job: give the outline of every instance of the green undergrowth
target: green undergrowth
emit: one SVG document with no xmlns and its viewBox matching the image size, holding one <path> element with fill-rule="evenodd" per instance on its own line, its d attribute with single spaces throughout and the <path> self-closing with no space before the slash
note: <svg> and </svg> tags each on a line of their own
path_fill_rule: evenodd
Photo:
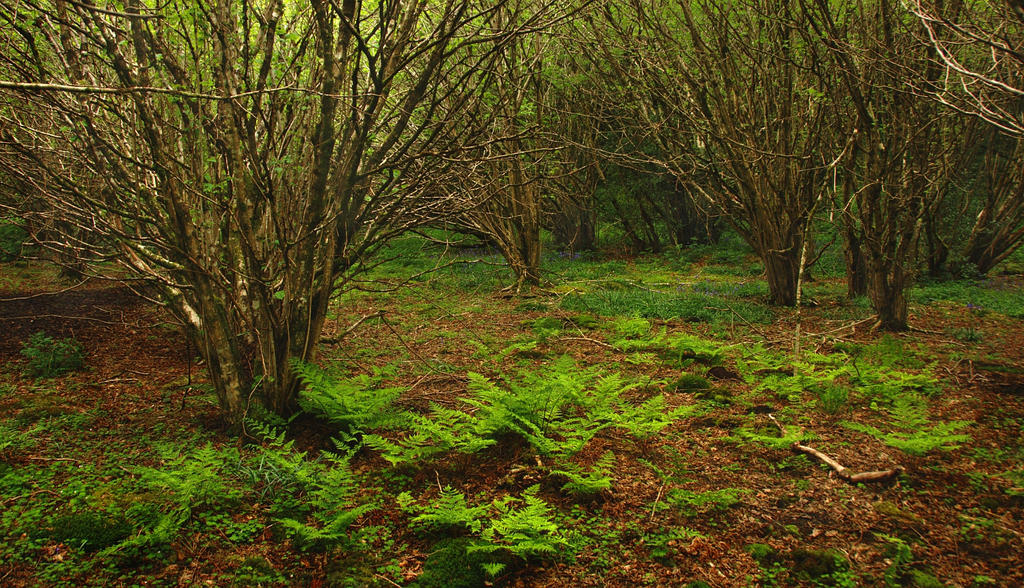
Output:
<svg viewBox="0 0 1024 588">
<path fill-rule="evenodd" d="M 467 374 L 469 395 L 462 399 L 466 411 L 432 404 L 428 414 L 406 413 L 404 431 L 392 436 L 373 434 L 364 436 L 363 441 L 393 464 L 416 464 L 451 452 L 473 454 L 497 445 L 510 437 L 518 438 L 539 455 L 569 459 L 583 449 L 589 441 L 604 430 L 617 430 L 641 441 L 651 438 L 679 419 L 695 413 L 692 406 L 669 407 L 664 396 L 659 394 L 641 401 L 631 399 L 639 384 L 628 382 L 618 373 L 605 373 L 599 368 L 579 369 L 570 357 L 564 356 L 548 363 L 538 371 L 524 370 L 513 376 L 495 380 L 473 372 Z"/>
<path fill-rule="evenodd" d="M 409 278 L 412 284 L 395 292 L 349 292 L 331 317 L 349 324 L 381 307 L 404 344 L 376 336 L 333 344 L 317 364 L 292 364 L 302 383 L 295 420 L 272 417 L 252 406 L 242 442 L 203 427 L 207 417 L 179 418 L 179 400 L 214 410 L 208 386 L 186 398 L 166 391 L 158 402 L 121 415 L 108 401 L 72 404 L 91 372 L 55 379 L 23 372 L 27 357 L 17 355 L 0 378 L 0 401 L 9 412 L 0 422 L 0 559 L 39 585 L 210 583 L 229 586 L 316 584 L 348 586 L 497 586 L 557 578 L 582 584 L 669 585 L 694 571 L 693 562 L 748 558 L 749 585 L 925 585 L 932 576 L 913 534 L 896 527 L 905 523 L 857 508 L 867 500 L 913 501 L 932 480 L 962 480 L 972 496 L 948 492 L 944 504 L 974 503 L 950 523 L 939 512 L 919 515 L 937 530 L 949 526 L 966 553 L 1008 553 L 1014 539 L 1001 514 L 1024 497 L 1020 444 L 995 442 L 1019 437 L 1021 419 L 976 416 L 978 424 L 947 415 L 976 409 L 932 351 L 911 334 L 851 342 L 817 338 L 797 356 L 788 346 L 752 342 L 781 332 L 765 325 L 791 311 L 768 308 L 759 264 L 743 247 L 699 247 L 631 260 L 546 252 L 543 273 L 552 283 L 520 299 L 494 293 L 512 282 L 499 254 L 471 239 L 445 244 L 410 237 L 388 246 L 362 286 L 387 288 Z M 883 454 L 908 467 L 908 478 L 893 486 L 850 485 L 828 480 L 815 459 L 790 453 L 794 442 L 811 444 L 848 465 L 875 465 Z M 995 282 L 920 286 L 910 295 L 916 303 L 973 304 L 1012 318 L 1017 302 Z M 847 530 L 835 520 L 806 525 L 807 518 L 822 516 L 821 503 L 865 517 L 875 536 L 853 551 Z M 864 299 L 807 311 L 836 320 L 868 311 Z M 836 282 L 809 285 L 810 297 L 841 297 Z M 753 529 L 741 544 L 731 545 L 741 524 Z M 145 426 L 121 426 L 142 414 L 153 417 Z M 383 330 L 383 322 L 369 319 L 362 328 Z M 967 460 L 979 471 L 962 471 Z"/>
<path fill-rule="evenodd" d="M 908 300 L 921 304 L 930 304 L 937 301 L 950 302 L 962 307 L 966 315 L 970 310 L 977 313 L 992 312 L 1015 318 L 1024 318 L 1024 298 L 1020 294 L 1020 285 L 1010 282 L 1005 282 L 994 278 L 978 281 L 956 281 L 922 284 L 909 289 Z"/>
</svg>

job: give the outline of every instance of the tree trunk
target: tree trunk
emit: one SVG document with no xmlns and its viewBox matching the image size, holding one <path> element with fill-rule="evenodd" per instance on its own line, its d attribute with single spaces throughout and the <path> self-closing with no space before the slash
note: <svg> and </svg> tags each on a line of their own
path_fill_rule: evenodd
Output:
<svg viewBox="0 0 1024 588">
<path fill-rule="evenodd" d="M 541 224 L 541 201 L 539 191 L 539 186 L 535 183 L 524 183 L 525 174 L 517 173 L 512 175 L 519 184 L 513 190 L 516 196 L 521 224 L 517 230 L 518 241 L 516 245 L 518 252 L 518 258 L 512 264 L 512 268 L 516 275 L 517 281 L 517 287 L 539 285 L 541 280 L 540 272 L 541 252 L 542 248 L 540 236 Z"/>
<path fill-rule="evenodd" d="M 558 210 L 553 214 L 552 230 L 557 247 L 572 254 L 580 251 L 596 249 L 596 216 L 594 210 L 586 205 L 567 198 L 557 201 Z"/>
<path fill-rule="evenodd" d="M 769 297 L 772 304 L 783 306 L 794 306 L 796 302 L 796 291 L 800 266 L 800 258 L 799 251 L 794 248 L 783 251 L 770 251 L 763 256 L 769 289 Z"/>
<path fill-rule="evenodd" d="M 860 238 L 852 220 L 847 220 L 844 230 L 845 244 L 844 258 L 846 267 L 847 283 L 847 297 L 851 299 L 867 295 L 868 286 L 867 282 L 866 263 Z"/>
<path fill-rule="evenodd" d="M 868 288 L 872 306 L 878 317 L 876 327 L 883 330 L 897 332 L 906 330 L 908 317 L 907 304 L 904 293 L 906 285 L 906 276 L 902 267 L 879 256 L 868 260 Z"/>
</svg>

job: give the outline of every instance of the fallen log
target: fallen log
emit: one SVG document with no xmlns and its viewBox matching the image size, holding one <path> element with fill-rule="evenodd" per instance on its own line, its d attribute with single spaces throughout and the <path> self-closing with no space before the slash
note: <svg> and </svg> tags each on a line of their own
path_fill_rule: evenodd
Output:
<svg viewBox="0 0 1024 588">
<path fill-rule="evenodd" d="M 794 451 L 811 456 L 826 464 L 835 471 L 836 476 L 850 483 L 875 482 L 884 482 L 897 477 L 906 470 L 901 466 L 886 470 L 873 471 L 854 473 L 829 456 L 811 447 L 803 445 L 795 441 L 791 446 Z M 771 414 L 767 416 L 779 430 L 783 438 L 787 435 L 785 427 Z"/>
</svg>

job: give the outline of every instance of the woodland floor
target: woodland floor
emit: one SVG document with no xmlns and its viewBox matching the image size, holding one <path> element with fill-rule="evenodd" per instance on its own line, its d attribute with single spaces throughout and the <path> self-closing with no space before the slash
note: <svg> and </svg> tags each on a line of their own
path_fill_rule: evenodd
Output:
<svg viewBox="0 0 1024 588">
<path fill-rule="evenodd" d="M 482 503 L 506 494 L 518 495 L 534 484 L 571 540 L 563 553 L 515 559 L 491 580 L 466 579 L 464 585 L 555 586 L 932 585 L 1024 585 L 1024 323 L 1017 312 L 966 309 L 960 291 L 934 289 L 910 305 L 914 331 L 891 336 L 871 331 L 868 308 L 843 300 L 841 278 L 824 279 L 809 285 L 813 305 L 800 311 L 771 309 L 767 320 L 750 320 L 734 309 L 759 306 L 758 293 L 707 298 L 703 308 L 718 309 L 712 320 L 649 317 L 651 331 L 636 338 L 689 334 L 718 343 L 726 350 L 716 362 L 668 361 L 648 352 L 624 349 L 616 325 L 637 317 L 604 308 L 581 311 L 592 295 L 686 283 L 690 294 L 710 275 L 700 264 L 644 281 L 645 260 L 622 259 L 575 274 L 563 270 L 563 285 L 525 298 L 501 296 L 493 283 L 457 275 L 421 279 L 396 292 L 346 294 L 324 333 L 328 337 L 363 317 L 384 311 L 383 318 L 368 318 L 343 341 L 325 345 L 319 363 L 347 374 L 367 373 L 385 367 L 384 383 L 403 388 L 396 405 L 423 413 L 430 403 L 463 409 L 469 371 L 492 378 L 545 367 L 566 354 L 582 369 L 595 366 L 641 384 L 630 392 L 639 401 L 663 393 L 668 407 L 692 405 L 699 409 L 646 440 L 608 430 L 599 432 L 572 460 L 585 468 L 612 450 L 611 489 L 582 497 L 568 493 L 528 444 L 514 438 L 472 455 L 450 452 L 414 465 L 394 467 L 367 447 L 350 459 L 363 497 L 376 505 L 352 526 L 371 530 L 361 547 L 303 551 L 281 534 L 261 492 L 267 481 L 233 481 L 239 500 L 226 507 L 194 509 L 163 551 L 142 554 L 94 553 L 58 529 L 72 512 L 100 512 L 113 517 L 138 501 L 160 502 L 139 468 L 160 468 L 203 447 L 252 449 L 222 430 L 215 401 L 179 332 L 160 309 L 114 284 L 95 280 L 53 295 L 66 286 L 46 265 L 4 264 L 0 273 L 0 585 L 248 585 L 357 586 L 427 585 L 423 573 L 443 537 L 416 527 L 395 500 L 402 491 L 425 503 L 447 485 Z M 958 431 L 970 439 L 941 444 L 914 455 L 841 423 L 869 424 L 908 438 L 883 402 L 853 390 L 839 399 L 762 385 L 770 376 L 793 377 L 793 368 L 748 369 L 760 352 L 792 357 L 797 322 L 802 331 L 801 352 L 829 357 L 843 350 L 856 360 L 938 380 L 931 390 L 913 394 L 926 400 L 928 424 L 970 421 Z M 894 481 L 852 485 L 808 457 L 737 434 L 741 429 L 772 436 L 768 412 L 807 436 L 805 441 L 854 471 L 906 468 Z M 85 370 L 48 380 L 23 375 L 22 343 L 37 331 L 79 340 L 86 350 Z M 311 460 L 331 446 L 332 426 L 307 414 L 290 423 L 289 435 Z M 1000 276 L 978 287 L 1024 307 L 1021 276 Z M 696 391 L 674 385 L 683 373 L 701 373 L 712 388 Z M 714 284 L 755 284 L 757 275 L 733 279 L 723 272 Z M 559 325 L 538 336 L 542 324 Z"/>
</svg>

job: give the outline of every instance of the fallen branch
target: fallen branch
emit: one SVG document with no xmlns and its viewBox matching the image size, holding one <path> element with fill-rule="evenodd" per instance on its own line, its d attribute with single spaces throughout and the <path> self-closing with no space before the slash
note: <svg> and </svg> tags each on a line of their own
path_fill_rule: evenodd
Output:
<svg viewBox="0 0 1024 588">
<path fill-rule="evenodd" d="M 338 343 L 346 337 L 367 320 L 374 318 L 383 318 L 385 311 L 381 310 L 377 312 L 363 316 L 350 326 L 343 332 L 330 337 L 320 337 L 320 343 L 327 344 L 334 344 Z"/>
<path fill-rule="evenodd" d="M 901 465 L 888 470 L 872 471 L 857 473 L 853 473 L 829 456 L 811 447 L 803 445 L 795 441 L 791 446 L 794 451 L 806 454 L 816 458 L 831 467 L 839 478 L 851 483 L 874 482 L 881 482 L 891 480 L 906 470 Z M 779 430 L 784 438 L 787 434 L 785 428 L 773 415 L 768 413 L 768 417 Z"/>
</svg>

